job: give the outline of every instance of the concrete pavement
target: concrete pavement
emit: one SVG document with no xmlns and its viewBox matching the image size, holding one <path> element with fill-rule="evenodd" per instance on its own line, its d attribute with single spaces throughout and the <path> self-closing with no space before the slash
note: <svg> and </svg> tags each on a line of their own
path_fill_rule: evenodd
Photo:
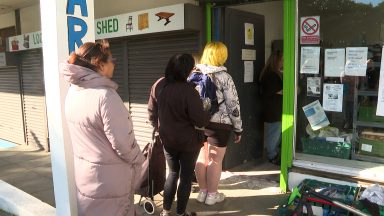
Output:
<svg viewBox="0 0 384 216">
<path fill-rule="evenodd" d="M 194 185 L 190 200 L 188 204 L 188 210 L 198 212 L 198 215 L 223 215 L 227 216 L 258 215 L 275 215 L 277 206 L 285 201 L 287 195 L 281 193 L 278 187 L 279 167 L 267 162 L 257 161 L 252 161 L 223 173 L 219 186 L 219 190 L 225 194 L 226 198 L 224 202 L 211 206 L 199 203 L 195 200 L 198 190 L 197 185 Z M 50 158 L 49 153 L 32 149 L 22 146 L 18 146 L 11 148 L 0 148 L 0 179 L 18 188 L 48 204 L 54 207 L 55 205 Z M 155 203 L 157 207 L 155 215 L 158 215 L 162 206 L 162 197 L 158 194 L 155 198 Z M 147 215 L 141 206 L 136 205 L 137 211 L 140 215 Z M 135 203 L 139 201 L 139 196 L 135 196 Z"/>
</svg>

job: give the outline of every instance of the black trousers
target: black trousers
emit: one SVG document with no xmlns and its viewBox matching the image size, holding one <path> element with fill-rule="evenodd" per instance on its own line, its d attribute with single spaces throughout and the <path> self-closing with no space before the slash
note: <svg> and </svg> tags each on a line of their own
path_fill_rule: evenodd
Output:
<svg viewBox="0 0 384 216">
<path fill-rule="evenodd" d="M 191 187 L 194 171 L 196 161 L 199 153 L 199 148 L 195 151 L 180 151 L 164 146 L 164 152 L 169 168 L 169 174 L 166 180 L 164 187 L 164 196 L 163 209 L 170 210 L 177 190 L 177 214 L 182 214 L 185 212 L 191 191 Z M 176 184 L 180 178 L 179 186 Z"/>
</svg>

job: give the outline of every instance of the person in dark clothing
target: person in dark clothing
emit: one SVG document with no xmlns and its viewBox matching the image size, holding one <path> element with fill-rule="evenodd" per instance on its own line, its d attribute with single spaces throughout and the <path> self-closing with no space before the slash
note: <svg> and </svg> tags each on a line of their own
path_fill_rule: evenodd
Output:
<svg viewBox="0 0 384 216">
<path fill-rule="evenodd" d="M 283 53 L 279 50 L 272 53 L 267 62 L 260 75 L 259 79 L 261 83 L 261 90 L 263 105 L 264 127 L 264 145 L 267 151 L 267 157 L 270 162 L 276 164 L 280 164 L 280 155 L 281 133 L 282 102 L 283 86 Z"/>
<path fill-rule="evenodd" d="M 170 171 L 164 186 L 164 197 L 163 210 L 160 215 L 163 216 L 168 216 L 177 190 L 177 215 L 196 215 L 196 213 L 186 212 L 186 207 L 190 195 L 195 163 L 203 143 L 199 140 L 196 128 L 206 127 L 209 123 L 210 117 L 208 112 L 204 111 L 202 102 L 197 91 L 187 82 L 187 78 L 194 67 L 195 62 L 192 56 L 188 54 L 180 54 L 172 56 L 167 65 L 165 72 L 165 76 L 156 81 L 151 90 L 148 105 L 149 119 L 152 125 L 159 134 L 161 140 L 164 146 L 164 152 Z M 179 186 L 176 184 L 180 178 Z"/>
</svg>

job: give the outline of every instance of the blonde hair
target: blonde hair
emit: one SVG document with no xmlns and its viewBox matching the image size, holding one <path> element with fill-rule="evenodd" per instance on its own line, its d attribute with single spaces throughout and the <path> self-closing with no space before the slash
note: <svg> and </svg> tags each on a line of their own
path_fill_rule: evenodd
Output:
<svg viewBox="0 0 384 216">
<path fill-rule="evenodd" d="M 221 42 L 210 42 L 208 43 L 207 43 L 204 49 L 200 62 L 202 64 L 206 64 L 216 66 L 223 66 L 226 61 L 228 57 L 228 51 L 226 45 Z"/>
</svg>

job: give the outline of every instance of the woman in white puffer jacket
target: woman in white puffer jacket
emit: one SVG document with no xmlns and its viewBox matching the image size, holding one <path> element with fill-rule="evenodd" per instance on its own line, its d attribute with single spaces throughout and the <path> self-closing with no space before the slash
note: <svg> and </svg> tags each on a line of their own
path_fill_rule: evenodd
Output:
<svg viewBox="0 0 384 216">
<path fill-rule="evenodd" d="M 199 184 L 200 191 L 196 201 L 203 202 L 208 205 L 213 205 L 224 200 L 224 194 L 218 192 L 218 185 L 222 169 L 222 162 L 225 154 L 228 141 L 232 130 L 235 134 L 235 143 L 239 143 L 241 139 L 242 130 L 242 122 L 240 114 L 240 105 L 235 85 L 231 76 L 227 73 L 227 69 L 223 66 L 227 59 L 228 55 L 227 47 L 222 42 L 211 42 L 206 45 L 200 62 L 201 64 L 196 65 L 196 69 L 202 73 L 207 74 L 211 77 L 216 87 L 216 94 L 219 106 L 219 110 L 211 116 L 210 124 L 205 128 L 205 134 L 207 137 L 208 146 L 202 147 L 195 167 L 196 177 Z"/>
</svg>

